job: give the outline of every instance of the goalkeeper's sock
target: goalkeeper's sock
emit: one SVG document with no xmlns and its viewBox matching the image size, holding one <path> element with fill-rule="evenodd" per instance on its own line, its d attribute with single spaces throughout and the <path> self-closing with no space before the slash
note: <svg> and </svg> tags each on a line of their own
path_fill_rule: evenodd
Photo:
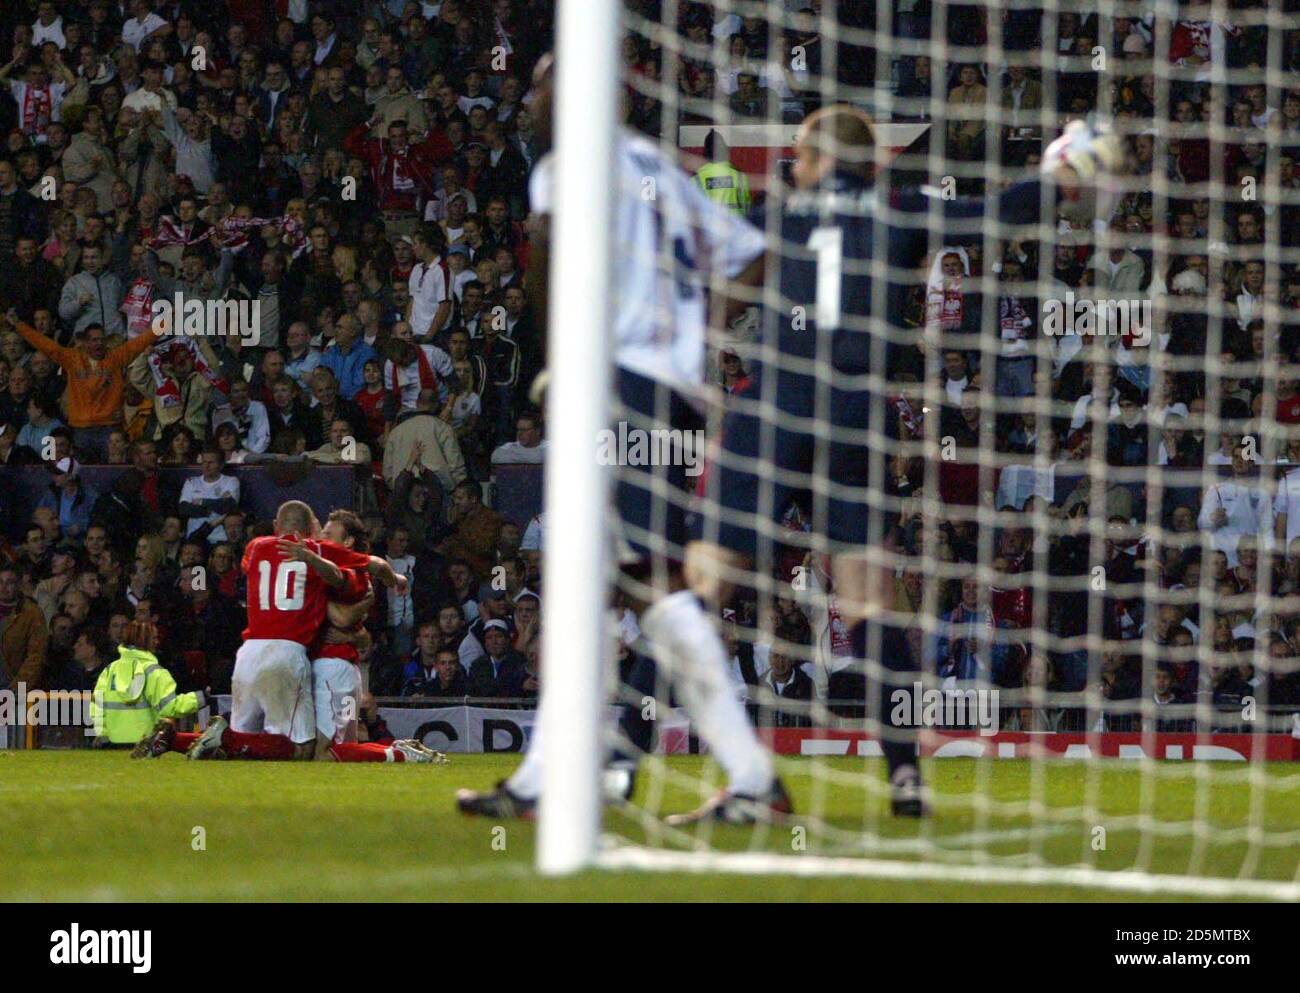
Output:
<svg viewBox="0 0 1300 993">
<path fill-rule="evenodd" d="M 184 754 L 194 742 L 200 736 L 198 732 L 177 732 L 174 736 L 170 750 Z"/>
<path fill-rule="evenodd" d="M 338 762 L 404 762 L 405 758 L 401 753 L 392 747 L 373 742 L 347 742 L 331 744 L 329 751 Z"/>
<path fill-rule="evenodd" d="M 916 672 L 916 666 L 903 629 L 895 625 L 876 624 L 879 635 L 879 666 L 874 673 L 868 666 L 868 679 L 874 678 L 878 684 L 880 696 L 879 723 L 879 742 L 886 761 L 891 782 L 896 769 L 906 766 L 917 767 L 918 753 L 916 728 L 909 726 L 894 726 L 887 721 L 895 706 L 891 698 L 897 688 L 906 687 L 910 693 L 912 679 L 905 675 Z M 859 621 L 849 632 L 855 658 L 868 659 L 870 626 L 867 621 Z"/>
<path fill-rule="evenodd" d="M 227 729 L 222 736 L 222 746 L 229 759 L 279 760 L 291 760 L 294 756 L 294 744 L 287 736 L 259 733 L 244 733 Z"/>
<path fill-rule="evenodd" d="M 641 619 L 641 628 L 673 682 L 674 689 L 702 738 L 726 773 L 730 791 L 755 797 L 767 795 L 775 779 L 772 758 L 759 740 L 727 675 L 727 660 L 723 643 L 697 595 L 686 590 L 668 595 L 647 609 Z"/>
</svg>

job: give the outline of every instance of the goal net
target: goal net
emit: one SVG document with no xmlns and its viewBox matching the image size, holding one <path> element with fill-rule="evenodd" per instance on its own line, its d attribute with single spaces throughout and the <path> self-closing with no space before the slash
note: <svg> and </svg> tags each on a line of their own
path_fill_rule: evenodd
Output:
<svg viewBox="0 0 1300 993">
<path fill-rule="evenodd" d="M 743 285 L 667 236 L 646 271 L 710 295 L 701 444 L 670 448 L 691 469 L 688 488 L 649 484 L 659 522 L 681 507 L 707 540 L 739 527 L 753 533 L 752 556 L 710 610 L 726 645 L 731 686 L 775 758 L 796 813 L 768 825 L 666 824 L 725 785 L 663 668 L 653 689 L 628 680 L 642 643 L 630 606 L 687 555 L 683 543 L 654 525 L 630 537 L 654 552 L 651 574 L 609 579 L 619 649 L 603 659 L 610 695 L 654 725 L 630 801 L 605 805 L 594 862 L 605 867 L 870 876 L 951 883 L 1044 884 L 1221 896 L 1300 898 L 1300 808 L 1294 800 L 1300 736 L 1300 312 L 1300 88 L 1300 10 L 1289 0 L 1080 4 L 901 0 L 625 0 L 618 34 L 620 118 L 659 147 L 720 206 L 752 217 L 768 246 L 761 285 Z M 794 134 L 813 110 L 851 104 L 874 120 L 868 251 L 851 251 L 852 233 L 790 239 L 784 220 L 800 193 Z M 1045 149 L 1076 118 L 1123 135 L 1131 166 L 1069 203 L 1044 183 L 1037 219 L 998 214 L 998 196 L 1038 176 Z M 833 561 L 849 550 L 827 537 L 828 523 L 856 509 L 870 525 L 858 553 L 891 574 L 879 620 L 903 631 L 911 668 L 886 658 L 879 638 L 858 650 Z M 879 741 L 904 725 L 918 742 L 928 817 L 895 818 Z M 611 385 L 609 421 L 632 430 L 669 427 L 674 395 L 661 383 L 653 417 L 626 405 Z M 727 469 L 757 477 L 759 511 L 739 521 L 719 483 Z M 740 410 L 759 424 L 751 454 L 720 441 L 726 412 Z M 567 531 L 550 488 L 548 558 Z M 917 232 L 923 257 L 891 251 L 893 230 Z M 641 455 L 624 445 L 610 474 L 621 482 Z M 584 114 L 560 89 L 557 120 Z M 988 208 L 977 220 L 953 221 L 966 203 Z M 857 403 L 871 408 L 861 422 L 842 413 Z M 607 733 L 631 750 L 624 722 Z M 826 216 L 850 214 L 848 193 Z M 672 336 L 672 310 L 655 316 Z M 557 255 L 556 270 L 585 261 Z M 803 326 L 807 347 L 788 345 Z"/>
</svg>

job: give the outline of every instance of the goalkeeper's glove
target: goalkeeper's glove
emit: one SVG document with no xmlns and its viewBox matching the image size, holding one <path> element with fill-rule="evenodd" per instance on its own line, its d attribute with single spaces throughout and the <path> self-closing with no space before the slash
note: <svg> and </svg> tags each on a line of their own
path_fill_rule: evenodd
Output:
<svg viewBox="0 0 1300 993">
<path fill-rule="evenodd" d="M 1064 132 L 1047 147 L 1042 158 L 1041 171 L 1046 174 L 1055 174 L 1064 166 L 1073 170 L 1080 184 L 1092 183 L 1098 176 L 1123 171 L 1127 161 L 1127 153 L 1123 139 L 1104 126 L 1076 120 L 1069 122 Z"/>
</svg>

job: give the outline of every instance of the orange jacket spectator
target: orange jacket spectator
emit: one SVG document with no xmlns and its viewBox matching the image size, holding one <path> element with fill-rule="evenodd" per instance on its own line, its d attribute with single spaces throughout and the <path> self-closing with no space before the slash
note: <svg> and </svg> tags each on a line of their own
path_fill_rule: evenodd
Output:
<svg viewBox="0 0 1300 993">
<path fill-rule="evenodd" d="M 80 343 L 75 347 L 62 346 L 19 320 L 15 326 L 18 333 L 36 349 L 49 357 L 66 371 L 67 377 L 65 404 L 69 426 L 74 428 L 117 427 L 123 422 L 124 369 L 133 359 L 159 340 L 159 336 L 149 332 L 113 349 L 105 349 L 103 328 L 91 325 L 78 339 Z"/>
</svg>

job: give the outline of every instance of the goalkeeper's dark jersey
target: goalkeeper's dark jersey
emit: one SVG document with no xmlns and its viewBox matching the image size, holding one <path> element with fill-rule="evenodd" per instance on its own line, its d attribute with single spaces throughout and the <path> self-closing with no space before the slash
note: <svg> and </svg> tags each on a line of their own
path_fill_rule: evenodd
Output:
<svg viewBox="0 0 1300 993">
<path fill-rule="evenodd" d="M 1039 180 L 1025 181 L 991 197 L 941 200 L 911 190 L 890 196 L 894 224 L 889 224 L 881 205 L 886 194 L 844 174 L 836 174 L 822 189 L 792 192 L 778 208 L 772 228 L 780 233 L 779 306 L 765 306 L 762 325 L 764 342 L 775 337 L 780 353 L 797 361 L 782 364 L 782 394 L 810 378 L 811 370 L 797 359 L 817 360 L 818 366 L 853 375 L 871 370 L 873 319 L 902 330 L 905 299 L 927 255 L 956 240 L 967 241 L 979 236 L 986 210 L 995 210 L 998 222 L 1011 225 L 1037 222 L 1044 190 Z M 889 267 L 872 274 L 872 260 L 879 256 Z M 768 219 L 759 214 L 754 222 L 764 228 Z M 930 225 L 939 224 L 932 240 Z"/>
<path fill-rule="evenodd" d="M 696 525 L 699 536 L 749 555 L 774 556 L 772 531 L 758 526 L 761 518 L 779 519 L 793 500 L 802 506 L 814 534 L 826 536 L 837 547 L 856 548 L 881 537 L 871 531 L 886 518 L 874 510 L 884 486 L 883 447 L 871 442 L 880 436 L 895 437 L 897 418 L 886 416 L 885 394 L 870 390 L 864 378 L 886 355 L 882 325 L 903 328 L 903 299 L 927 253 L 955 239 L 977 236 L 986 207 L 995 208 L 1000 221 L 1010 224 L 1032 223 L 1039 216 L 1042 187 L 1037 181 L 1020 184 L 989 200 L 940 201 L 934 212 L 942 227 L 930 241 L 927 213 L 934 202 L 916 193 L 899 195 L 893 202 L 897 223 L 887 223 L 875 190 L 837 176 L 829 188 L 791 194 L 771 223 L 782 239 L 776 285 L 779 301 L 766 300 L 761 343 L 778 349 L 773 376 L 758 368 L 752 385 L 736 398 L 723 419 L 718 460 L 709 470 L 705 497 Z M 873 274 L 872 261 L 879 250 L 891 269 Z"/>
</svg>

